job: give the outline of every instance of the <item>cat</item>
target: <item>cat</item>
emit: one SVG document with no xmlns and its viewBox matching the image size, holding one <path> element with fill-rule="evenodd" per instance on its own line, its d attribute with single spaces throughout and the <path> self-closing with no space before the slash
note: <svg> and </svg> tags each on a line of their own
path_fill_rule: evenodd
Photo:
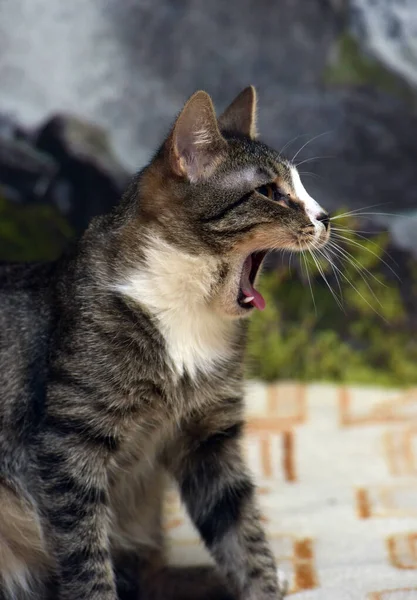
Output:
<svg viewBox="0 0 417 600">
<path fill-rule="evenodd" d="M 277 578 L 276 564 L 261 524 L 254 486 L 242 453 L 243 409 L 243 370 L 247 317 L 266 303 L 255 284 L 267 251 L 274 249 L 300 250 L 325 245 L 330 233 L 330 217 L 306 192 L 295 166 L 256 138 L 256 91 L 253 87 L 246 88 L 217 120 L 210 96 L 201 90 L 189 99 L 151 163 L 135 176 L 118 206 L 110 214 L 94 219 L 81 239 L 55 263 L 3 265 L 0 271 L 0 599 L 115 600 L 121 598 L 277 600 L 285 594 Z M 217 571 L 202 568 L 179 571 L 166 566 L 161 518 L 163 492 L 168 480 L 175 480 L 188 513 L 217 564 Z"/>
</svg>

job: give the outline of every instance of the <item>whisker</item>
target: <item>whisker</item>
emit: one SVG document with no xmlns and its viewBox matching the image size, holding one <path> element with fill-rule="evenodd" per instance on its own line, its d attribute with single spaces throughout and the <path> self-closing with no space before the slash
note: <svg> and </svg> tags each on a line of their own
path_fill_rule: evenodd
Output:
<svg viewBox="0 0 417 600">
<path fill-rule="evenodd" d="M 374 256 L 384 264 L 391 272 L 397 279 L 397 280 L 401 282 L 401 278 L 399 276 L 388 263 L 377 254 L 370 249 L 363 245 L 355 241 L 350 239 L 343 236 L 339 236 L 339 239 L 343 239 L 344 242 L 350 243 L 355 246 L 367 251 Z"/>
<path fill-rule="evenodd" d="M 300 175 L 309 175 L 316 178 L 316 179 L 323 180 L 325 179 L 321 176 L 315 173 L 311 172 L 302 171 L 301 173 L 300 171 Z"/>
<path fill-rule="evenodd" d="M 388 323 L 384 316 L 380 314 L 366 299 L 357 288 L 335 264 L 335 267 L 339 273 L 343 278 L 358 294 L 371 309 L 386 323 Z"/>
<path fill-rule="evenodd" d="M 289 271 L 290 275 L 292 274 L 291 270 L 291 266 L 293 255 L 294 255 L 294 251 L 290 251 L 288 266 Z"/>
<path fill-rule="evenodd" d="M 335 227 L 333 224 L 331 228 L 332 231 L 349 233 L 352 234 L 361 234 L 363 233 L 368 234 L 372 234 L 377 235 L 381 233 L 385 233 L 387 231 L 385 230 L 363 230 L 353 229 L 345 227 Z M 370 241 L 371 241 L 370 238 L 363 238 Z"/>
<path fill-rule="evenodd" d="M 341 215 L 337 215 L 333 217 L 330 218 L 331 221 L 336 220 L 342 218 L 347 218 L 351 216 L 355 216 L 355 219 L 358 218 L 366 216 L 382 216 L 399 217 L 403 217 L 406 215 L 402 214 L 395 213 L 379 212 L 365 212 L 361 213 L 348 213 Z"/>
<path fill-rule="evenodd" d="M 323 156 L 318 156 L 307 158 L 300 162 L 295 165 L 297 168 L 304 164 L 317 160 L 326 159 L 333 159 L 337 158 L 335 156 L 327 155 L 321 155 Z"/>
<path fill-rule="evenodd" d="M 336 302 L 340 309 L 344 312 L 344 308 L 343 305 L 337 295 L 332 288 L 329 283 L 325 274 L 315 256 L 311 250 L 309 248 L 309 252 L 312 257 L 315 264 L 322 278 L 325 282 L 329 290 Z"/>
<path fill-rule="evenodd" d="M 331 267 L 337 283 L 340 295 L 341 300 L 343 303 L 343 294 L 339 278 L 336 270 L 335 269 L 335 265 L 330 255 L 330 258 L 327 253 L 323 250 L 318 248 L 315 249 L 327 260 Z M 331 250 L 331 248 L 328 249 Z"/>
<path fill-rule="evenodd" d="M 361 277 L 371 293 L 374 297 L 378 304 L 382 307 L 382 305 L 380 301 L 359 267 L 360 267 L 364 270 L 380 284 L 384 287 L 388 287 L 382 282 L 373 274 L 367 269 L 359 264 L 351 254 L 346 252 L 338 246 L 332 246 L 336 251 L 340 253 L 340 256 L 344 257 L 344 259 L 354 267 L 357 272 Z"/>
<path fill-rule="evenodd" d="M 279 154 L 282 154 L 285 150 L 287 148 L 295 141 L 303 137 L 305 137 L 309 135 L 310 134 L 299 134 L 286 143 L 279 152 Z"/>
<path fill-rule="evenodd" d="M 330 131 L 323 132 L 315 136 L 307 141 L 296 153 L 293 157 L 291 161 L 293 163 L 295 159 L 299 154 L 306 146 L 319 138 L 332 132 L 332 130 L 328 130 Z"/>
<path fill-rule="evenodd" d="M 397 266 L 399 266 L 396 260 L 392 257 L 390 253 L 383 248 L 377 244 L 371 239 L 360 234 L 355 232 L 352 232 L 359 238 L 369 243 L 384 254 Z M 354 242 L 356 240 L 351 240 L 351 238 L 347 238 L 339 233 L 333 233 L 333 237 L 345 241 L 343 242 L 350 241 Z M 365 246 L 361 246 L 366 250 L 367 249 Z"/>
<path fill-rule="evenodd" d="M 352 215 L 362 211 L 367 211 L 372 208 L 377 208 L 383 206 L 385 206 L 393 203 L 390 201 L 388 202 L 380 203 L 363 207 L 342 213 L 341 215 L 335 215 L 340 217 L 343 216 L 348 215 Z"/>
<path fill-rule="evenodd" d="M 302 251 L 301 254 L 304 260 L 308 282 L 313 302 L 315 313 L 317 317 L 317 308 L 314 296 L 313 289 L 309 273 L 307 262 L 304 251 Z"/>
<path fill-rule="evenodd" d="M 393 261 L 394 264 L 398 265 L 397 261 L 392 257 L 390 253 L 380 246 L 374 242 L 372 238 L 369 237 L 369 233 L 376 236 L 382 233 L 386 233 L 386 230 L 359 230 L 342 227 L 336 227 L 332 225 L 331 230 L 334 237 L 344 238 L 339 234 L 342 233 L 346 233 L 351 234 L 369 243 L 374 246 L 379 250 L 380 250 Z M 366 237 L 360 234 L 363 233 L 368 234 Z M 337 235 L 333 232 L 340 232 Z"/>
</svg>

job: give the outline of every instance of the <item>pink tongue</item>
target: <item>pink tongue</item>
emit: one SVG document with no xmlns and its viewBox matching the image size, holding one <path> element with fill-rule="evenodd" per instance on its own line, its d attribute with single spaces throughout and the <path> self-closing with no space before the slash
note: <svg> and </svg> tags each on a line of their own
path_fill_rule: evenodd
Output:
<svg viewBox="0 0 417 600">
<path fill-rule="evenodd" d="M 260 310 L 264 310 L 264 309 L 266 305 L 265 299 L 263 297 L 249 282 L 249 287 L 247 288 L 243 288 L 242 286 L 242 291 L 245 296 L 248 297 L 253 297 L 251 304 Z"/>
<path fill-rule="evenodd" d="M 245 297 L 253 297 L 251 304 L 260 310 L 264 310 L 266 303 L 262 295 L 254 288 L 249 279 L 250 272 L 252 265 L 252 261 L 250 256 L 245 262 L 242 275 L 241 284 L 241 289 Z"/>
</svg>

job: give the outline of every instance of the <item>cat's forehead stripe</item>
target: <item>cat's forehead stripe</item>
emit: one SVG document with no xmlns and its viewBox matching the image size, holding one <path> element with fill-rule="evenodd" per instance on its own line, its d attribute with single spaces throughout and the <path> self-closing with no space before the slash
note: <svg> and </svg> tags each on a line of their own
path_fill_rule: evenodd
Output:
<svg viewBox="0 0 417 600">
<path fill-rule="evenodd" d="M 277 187 L 281 189 L 284 193 L 296 195 L 295 194 L 293 186 L 293 182 L 291 172 L 291 167 L 283 161 L 281 162 L 276 162 L 274 166 L 276 175 L 274 176 L 273 180 Z"/>
<path fill-rule="evenodd" d="M 242 166 L 240 168 L 231 170 L 223 175 L 221 181 L 221 187 L 224 189 L 246 189 L 255 188 L 260 185 L 271 182 L 275 182 L 277 186 L 284 190 L 287 194 L 297 195 L 294 186 L 292 171 L 294 167 L 284 162 L 277 161 L 272 163 L 267 166 L 260 166 L 255 164 Z"/>
<path fill-rule="evenodd" d="M 295 166 L 291 166 L 291 172 L 292 186 L 293 192 L 298 200 L 302 201 L 305 207 L 306 211 L 311 217 L 315 218 L 324 211 L 317 202 L 309 195 L 301 181 L 298 171 Z"/>
<path fill-rule="evenodd" d="M 232 189 L 251 186 L 255 186 L 259 180 L 259 174 L 258 169 L 254 166 L 247 166 L 237 170 L 231 171 L 223 176 L 222 181 L 222 187 L 226 189 Z"/>
</svg>

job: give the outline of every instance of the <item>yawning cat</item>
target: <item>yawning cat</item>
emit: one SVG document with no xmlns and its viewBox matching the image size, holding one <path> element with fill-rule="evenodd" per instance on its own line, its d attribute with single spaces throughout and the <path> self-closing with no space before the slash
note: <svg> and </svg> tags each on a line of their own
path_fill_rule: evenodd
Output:
<svg viewBox="0 0 417 600">
<path fill-rule="evenodd" d="M 275 562 L 260 522 L 254 487 L 242 454 L 243 404 L 242 364 L 245 346 L 245 317 L 266 304 L 255 283 L 267 250 L 317 248 L 326 243 L 329 235 L 329 217 L 304 189 L 295 166 L 255 138 L 256 91 L 251 86 L 242 92 L 218 120 L 209 96 L 201 91 L 193 95 L 179 115 L 169 135 L 149 165 L 136 176 L 121 201 L 111 214 L 95 219 L 75 247 L 54 264 L 4 265 L 0 270 L 0 599 L 115 600 L 119 597 L 169 600 L 233 598 L 244 600 L 274 600 L 281 598 Z M 165 565 L 161 524 L 161 504 L 166 478 L 174 479 L 190 516 L 216 562 L 217 574 L 204 569 L 177 571 Z"/>
</svg>

